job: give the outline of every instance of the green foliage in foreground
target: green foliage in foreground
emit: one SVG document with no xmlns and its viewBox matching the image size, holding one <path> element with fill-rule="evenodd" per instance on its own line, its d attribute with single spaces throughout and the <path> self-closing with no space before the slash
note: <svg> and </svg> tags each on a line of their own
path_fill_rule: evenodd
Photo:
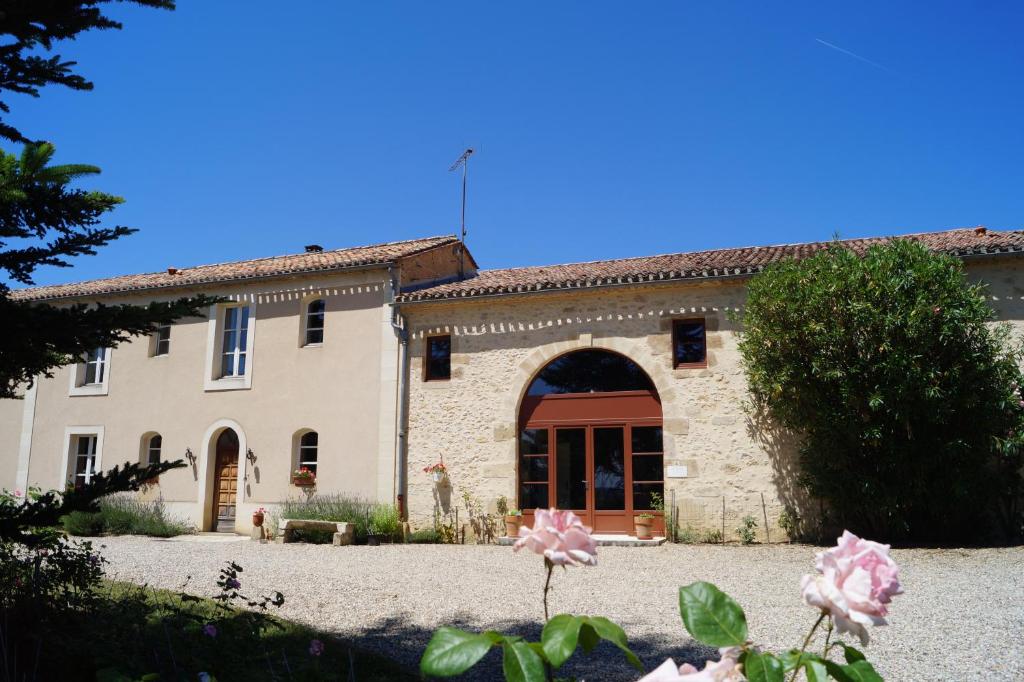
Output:
<svg viewBox="0 0 1024 682">
<path fill-rule="evenodd" d="M 350 680 L 350 666 L 358 680 L 392 680 L 415 679 L 384 659 L 353 650 L 345 644 L 297 624 L 267 615 L 234 609 L 226 612 L 217 601 L 123 583 L 108 583 L 100 589 L 106 594 L 102 604 L 86 622 L 72 624 L 59 635 L 65 649 L 55 654 L 74 666 L 91 665 L 109 681 L 133 680 L 158 672 L 161 680 L 196 679 L 199 672 L 206 672 L 221 681 L 267 679 L 304 680 Z M 321 656 L 311 655 L 310 646 L 314 638 L 324 643 Z M 214 625 L 216 634 L 212 636 L 203 630 L 208 623 Z M 252 615 L 259 616 L 260 626 L 254 628 Z"/>
<path fill-rule="evenodd" d="M 129 496 L 115 495 L 102 499 L 99 503 L 99 511 L 94 513 L 86 512 L 73 512 L 63 518 L 65 532 L 73 536 L 97 536 L 103 534 L 121 535 L 126 534 L 160 537 L 170 537 L 194 533 L 195 529 L 192 524 L 175 519 L 168 515 L 162 501 L 158 500 L 147 502 Z"/>
<path fill-rule="evenodd" d="M 623 629 L 605 617 L 559 614 L 545 624 L 540 642 L 527 642 L 522 638 L 491 631 L 472 633 L 449 627 L 442 627 L 435 632 L 421 660 L 420 669 L 425 676 L 451 677 L 463 674 L 479 662 L 494 647 L 501 648 L 504 679 L 516 682 L 547 682 L 565 664 L 581 649 L 588 654 L 603 640 L 619 648 L 632 666 L 643 671 L 642 663 L 630 649 Z M 830 678 L 839 682 L 883 682 L 881 677 L 861 652 L 839 640 L 826 643 L 820 655 L 805 649 L 792 649 L 780 654 L 765 651 L 748 640 L 748 628 L 745 614 L 739 604 L 711 583 L 698 582 L 679 588 L 680 615 L 689 634 L 701 643 L 721 649 L 740 664 L 746 679 L 752 682 L 782 682 L 802 669 L 810 682 L 824 682 Z M 845 664 L 830 660 L 830 652 L 842 648 Z M 808 634 L 808 643 L 821 622 L 823 615 Z M 706 674 L 702 679 L 711 679 L 710 672 Z"/>
<path fill-rule="evenodd" d="M 426 676 L 449 677 L 462 674 L 481 660 L 492 647 L 500 647 L 503 653 L 502 665 L 506 680 L 542 681 L 547 679 L 547 667 L 558 669 L 581 647 L 588 654 L 603 640 L 610 642 L 621 650 L 630 664 L 642 671 L 642 664 L 628 646 L 623 629 L 604 617 L 560 615 L 554 617 L 544 626 L 540 643 L 528 642 L 521 637 L 504 635 L 493 630 L 476 634 L 449 627 L 439 628 L 432 638 L 421 660 L 421 672 Z"/>
<path fill-rule="evenodd" d="M 988 532 L 1004 539 L 1020 533 L 1024 517 L 1021 506 L 1024 441 L 1021 354 L 1005 325 L 991 326 L 994 315 L 986 301 L 984 286 L 968 283 L 960 260 L 931 252 L 916 242 L 902 240 L 870 248 L 863 256 L 836 245 L 810 259 L 777 263 L 752 279 L 742 319 L 743 334 L 739 345 L 757 416 L 800 435 L 799 481 L 811 495 L 824 500 L 835 524 L 888 541 L 978 541 Z"/>
</svg>

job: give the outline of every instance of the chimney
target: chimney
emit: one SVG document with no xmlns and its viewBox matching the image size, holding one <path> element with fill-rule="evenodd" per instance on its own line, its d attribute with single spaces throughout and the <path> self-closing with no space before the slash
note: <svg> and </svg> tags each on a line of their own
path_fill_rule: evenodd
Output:
<svg viewBox="0 0 1024 682">
<path fill-rule="evenodd" d="M 305 245 L 305 251 L 308 253 L 319 253 L 323 251 L 323 246 L 316 244 Z"/>
<path fill-rule="evenodd" d="M 168 267 L 167 270 L 167 274 L 171 275 L 175 275 L 178 273 L 178 269 L 175 267 Z"/>
<path fill-rule="evenodd" d="M 975 234 L 981 236 L 986 234 L 988 229 L 984 226 L 978 226 L 974 228 L 974 230 Z"/>
</svg>

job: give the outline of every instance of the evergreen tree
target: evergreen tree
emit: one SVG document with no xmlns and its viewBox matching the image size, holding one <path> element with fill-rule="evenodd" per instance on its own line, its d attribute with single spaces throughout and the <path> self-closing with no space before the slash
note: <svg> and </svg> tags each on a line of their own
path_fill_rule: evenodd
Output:
<svg viewBox="0 0 1024 682">
<path fill-rule="evenodd" d="M 33 285 L 32 273 L 40 266 L 70 267 L 69 258 L 95 254 L 96 249 L 137 230 L 123 226 L 99 227 L 100 219 L 124 200 L 117 196 L 70 187 L 73 182 L 100 171 L 89 165 L 50 165 L 55 147 L 48 142 L 33 142 L 9 122 L 0 120 L 0 137 L 25 144 L 20 156 L 0 151 L 0 269 L 5 270 L 9 282 Z M 74 362 L 89 349 L 114 346 L 134 335 L 150 334 L 156 325 L 194 314 L 214 299 L 200 297 L 140 306 L 91 304 L 49 305 L 11 297 L 10 287 L 0 279 L 0 325 L 5 333 L 0 336 L 0 398 L 14 397 L 38 375 L 52 376 L 54 368 Z M 40 88 L 56 83 L 78 90 L 90 90 L 94 84 L 72 70 L 76 62 L 64 61 L 60 55 L 40 56 L 39 51 L 51 51 L 56 41 L 75 38 L 80 33 L 94 29 L 118 29 L 122 26 L 102 13 L 101 8 L 109 0 L 0 0 L 0 32 L 8 43 L 0 47 L 0 95 L 9 92 L 39 96 Z M 174 9 L 173 0 L 134 0 L 138 5 Z M 8 104 L 0 99 L 0 113 L 10 113 Z"/>
<path fill-rule="evenodd" d="M 63 60 L 60 55 L 45 57 L 38 55 L 39 50 L 52 51 L 55 41 L 73 39 L 79 34 L 94 29 L 121 29 L 122 25 L 103 14 L 101 6 L 109 4 L 112 0 L 0 0 L 0 35 L 6 36 L 5 45 L 0 46 L 0 93 L 6 91 L 39 97 L 39 88 L 56 83 L 77 90 L 91 90 L 94 84 L 72 70 L 76 62 Z M 15 142 L 30 142 L 19 129 L 0 119 L 0 136 Z M 130 0 L 139 5 L 174 10 L 174 0 Z M 0 109 L 4 114 L 11 113 L 8 104 L 0 99 Z"/>
</svg>

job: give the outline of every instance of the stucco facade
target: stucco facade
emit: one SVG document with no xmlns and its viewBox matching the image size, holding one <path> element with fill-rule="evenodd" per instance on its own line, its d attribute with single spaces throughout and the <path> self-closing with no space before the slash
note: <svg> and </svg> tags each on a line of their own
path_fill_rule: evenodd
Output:
<svg viewBox="0 0 1024 682">
<path fill-rule="evenodd" d="M 162 499 L 173 514 L 207 530 L 212 524 L 215 443 L 225 428 L 233 430 L 238 439 L 236 531 L 245 533 L 251 525 L 251 511 L 312 492 L 292 485 L 291 472 L 297 467 L 297 435 L 310 430 L 319 434 L 316 490 L 391 502 L 396 498 L 395 442 L 399 337 L 392 325 L 393 290 L 403 282 L 427 282 L 453 275 L 457 266 L 456 252 L 448 244 L 393 264 L 295 276 L 181 289 L 155 297 L 152 291 L 102 298 L 106 304 L 142 303 L 201 292 L 228 300 L 209 309 L 204 317 L 180 320 L 171 327 L 168 353 L 155 356 L 152 337 L 142 337 L 108 350 L 104 388 L 80 395 L 74 379 L 82 365 L 61 367 L 52 378 L 41 378 L 22 400 L 0 400 L 0 487 L 62 489 L 74 471 L 74 437 L 97 435 L 97 469 L 106 469 L 125 462 L 146 462 L 149 436 L 160 434 L 162 460 L 185 460 L 188 466 L 165 473 L 143 495 Z M 247 368 L 237 383 L 216 379 L 224 307 L 243 303 L 249 311 Z M 323 343 L 305 344 L 303 326 L 308 303 L 316 298 L 325 301 Z"/>
</svg>

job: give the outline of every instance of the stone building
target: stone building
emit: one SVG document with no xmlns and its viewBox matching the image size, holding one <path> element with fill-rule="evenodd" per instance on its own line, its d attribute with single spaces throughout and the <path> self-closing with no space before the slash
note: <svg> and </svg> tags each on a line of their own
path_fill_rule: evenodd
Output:
<svg viewBox="0 0 1024 682">
<path fill-rule="evenodd" d="M 211 266 L 18 292 L 18 296 L 54 303 L 97 300 L 138 302 L 196 291 L 231 296 L 232 302 L 210 310 L 206 319 L 181 321 L 170 329 L 169 352 L 160 352 L 163 333 L 96 354 L 37 383 L 24 400 L 0 402 L 0 485 L 56 487 L 86 477 L 90 468 L 151 458 L 156 435 L 158 456 L 177 459 L 191 453 L 190 467 L 163 475 L 154 492 L 202 528 L 247 530 L 249 512 L 313 490 L 295 484 L 290 474 L 306 462 L 316 468 L 315 493 L 341 492 L 400 504 L 414 527 L 426 527 L 471 496 L 492 510 L 500 496 L 527 512 L 537 506 L 572 507 L 600 533 L 633 533 L 633 516 L 649 510 L 661 524 L 659 506 L 674 508 L 682 525 L 731 533 L 741 517 L 752 516 L 779 538 L 779 512 L 803 504 L 793 484 L 791 446 L 751 424 L 743 407 L 748 393 L 737 350 L 737 322 L 748 279 L 773 261 L 810 256 L 828 243 L 756 247 L 542 267 L 479 271 L 467 251 L 460 270 L 459 242 L 449 237 Z M 934 250 L 962 258 L 969 278 L 984 281 L 999 319 L 1023 325 L 1021 269 L 1024 233 L 973 229 L 909 235 Z M 443 461 L 448 477 L 438 482 L 424 470 Z M 885 239 L 859 239 L 845 243 L 858 251 Z M 246 304 L 247 314 L 228 312 Z"/>
</svg>

